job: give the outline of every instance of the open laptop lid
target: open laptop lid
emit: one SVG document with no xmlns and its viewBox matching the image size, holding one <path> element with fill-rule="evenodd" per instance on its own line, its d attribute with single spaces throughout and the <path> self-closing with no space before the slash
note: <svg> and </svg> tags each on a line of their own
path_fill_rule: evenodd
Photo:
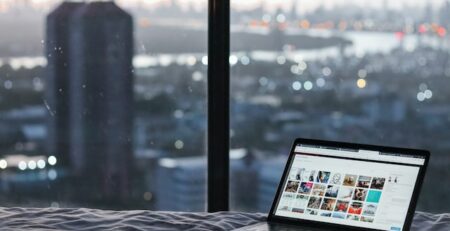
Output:
<svg viewBox="0 0 450 231">
<path fill-rule="evenodd" d="M 346 229 L 367 230 L 409 230 L 414 214 L 416 204 L 430 155 L 428 151 L 411 149 L 347 143 L 304 139 L 296 139 L 294 143 L 268 217 L 268 221 L 289 224 L 297 224 Z"/>
</svg>

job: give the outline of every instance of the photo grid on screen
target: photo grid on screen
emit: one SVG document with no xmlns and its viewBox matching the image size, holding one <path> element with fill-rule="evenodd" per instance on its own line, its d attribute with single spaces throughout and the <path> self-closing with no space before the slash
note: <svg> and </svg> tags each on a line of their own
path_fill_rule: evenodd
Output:
<svg viewBox="0 0 450 231">
<path fill-rule="evenodd" d="M 314 216 L 330 217 L 330 219 L 345 219 L 355 221 L 372 223 L 375 221 L 379 202 L 382 194 L 386 178 L 377 176 L 349 174 L 319 169 L 313 169 L 297 168 L 291 170 L 280 200 L 278 206 L 278 210 Z"/>
</svg>

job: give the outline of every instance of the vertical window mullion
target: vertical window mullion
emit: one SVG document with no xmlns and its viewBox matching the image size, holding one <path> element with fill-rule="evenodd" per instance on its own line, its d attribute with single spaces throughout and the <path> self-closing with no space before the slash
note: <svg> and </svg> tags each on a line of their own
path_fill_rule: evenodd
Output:
<svg viewBox="0 0 450 231">
<path fill-rule="evenodd" d="M 207 145 L 208 158 L 207 205 L 208 212 L 223 211 L 229 210 L 229 116 L 230 76 L 229 57 L 230 51 L 229 47 L 230 41 L 230 0 L 209 0 L 208 5 L 208 86 L 208 122 Z"/>
</svg>

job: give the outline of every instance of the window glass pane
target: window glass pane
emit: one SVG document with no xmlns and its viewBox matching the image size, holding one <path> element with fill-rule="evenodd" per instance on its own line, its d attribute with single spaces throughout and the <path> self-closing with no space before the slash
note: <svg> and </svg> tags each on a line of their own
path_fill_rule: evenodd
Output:
<svg viewBox="0 0 450 231">
<path fill-rule="evenodd" d="M 134 0 L 100 1 L 2 0 L 0 4 L 0 75 L 0 199 L 1 205 L 12 206 L 94 207 L 99 208 L 203 211 L 205 207 L 206 160 L 205 156 L 207 41 L 207 18 L 206 1 L 148 1 Z"/>
<path fill-rule="evenodd" d="M 258 0 L 245 2 L 234 0 L 232 4 L 231 41 L 230 63 L 231 67 L 231 150 L 240 150 L 240 155 L 231 156 L 232 209 L 239 210 L 267 212 L 270 206 L 292 143 L 296 137 L 311 138 L 429 149 L 433 155 L 417 209 L 433 212 L 448 211 L 446 197 L 450 192 L 449 183 L 440 180 L 450 178 L 448 154 L 450 131 L 447 84 L 450 80 L 449 38 L 450 16 L 450 2 L 445 0 L 427 1 L 349 1 L 333 0 L 307 1 L 301 0 L 282 1 Z M 252 186 L 252 194 L 248 193 L 248 185 Z M 436 200 L 436 195 L 443 200 Z"/>
</svg>

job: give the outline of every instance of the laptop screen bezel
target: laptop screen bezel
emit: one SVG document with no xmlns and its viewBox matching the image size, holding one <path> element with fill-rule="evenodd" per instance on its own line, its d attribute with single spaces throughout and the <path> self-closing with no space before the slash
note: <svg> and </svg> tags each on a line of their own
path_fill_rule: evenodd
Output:
<svg viewBox="0 0 450 231">
<path fill-rule="evenodd" d="M 298 225 L 327 227 L 337 229 L 366 230 L 378 230 L 368 228 L 329 223 L 325 222 L 314 221 L 297 218 L 292 218 L 275 215 L 277 203 L 281 195 L 284 184 L 288 175 L 288 172 L 296 154 L 295 151 L 296 146 L 300 144 L 311 145 L 334 147 L 338 148 L 357 149 L 402 154 L 406 156 L 419 156 L 424 158 L 424 164 L 419 167 L 419 171 L 414 188 L 408 210 L 402 230 L 409 230 L 411 225 L 418 199 L 419 194 L 422 186 L 430 155 L 429 151 L 416 149 L 402 148 L 383 146 L 372 145 L 351 143 L 331 141 L 297 138 L 294 142 L 290 151 L 289 157 L 285 167 L 272 204 L 268 217 L 268 221 L 272 222 L 285 224 Z"/>
</svg>

